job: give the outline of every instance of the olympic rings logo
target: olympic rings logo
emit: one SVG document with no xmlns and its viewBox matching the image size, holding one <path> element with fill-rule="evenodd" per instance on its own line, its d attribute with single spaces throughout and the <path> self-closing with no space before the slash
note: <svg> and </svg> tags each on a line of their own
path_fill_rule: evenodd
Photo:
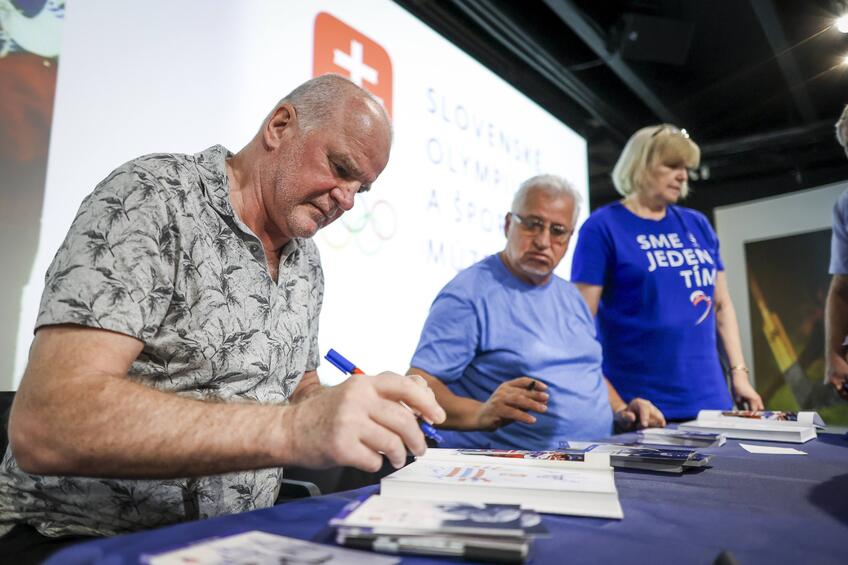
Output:
<svg viewBox="0 0 848 565">
<path fill-rule="evenodd" d="M 370 207 L 366 198 L 361 196 L 356 206 L 350 211 L 346 213 L 332 225 L 321 231 L 323 241 L 333 249 L 342 249 L 354 242 L 363 254 L 369 256 L 376 255 L 380 250 L 385 242 L 394 237 L 397 231 L 398 224 L 397 215 L 390 203 L 384 200 L 377 200 Z"/>
</svg>

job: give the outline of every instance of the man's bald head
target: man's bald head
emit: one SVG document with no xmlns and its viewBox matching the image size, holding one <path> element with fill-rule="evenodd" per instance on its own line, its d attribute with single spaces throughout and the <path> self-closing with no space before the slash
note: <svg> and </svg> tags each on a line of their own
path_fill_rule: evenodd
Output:
<svg viewBox="0 0 848 565">
<path fill-rule="evenodd" d="M 347 109 L 352 103 L 354 106 L 361 105 L 373 115 L 377 115 L 385 124 L 391 135 L 391 127 L 389 118 L 381 104 L 368 92 L 342 76 L 334 74 L 325 74 L 307 81 L 297 87 L 287 95 L 276 105 L 275 109 L 284 104 L 289 104 L 295 108 L 302 131 L 307 132 L 323 127 L 335 117 L 337 113 Z"/>
<path fill-rule="evenodd" d="M 324 75 L 301 84 L 279 102 L 265 120 L 262 127 L 242 151 L 229 160 L 236 212 L 240 214 L 239 199 L 245 200 L 243 219 L 257 234 L 264 233 L 270 249 L 278 249 L 292 238 L 308 238 L 353 207 L 355 194 L 368 190 L 387 165 L 392 142 L 391 125 L 384 109 L 368 92 L 339 75 Z M 247 187 L 242 197 L 240 185 Z"/>
</svg>

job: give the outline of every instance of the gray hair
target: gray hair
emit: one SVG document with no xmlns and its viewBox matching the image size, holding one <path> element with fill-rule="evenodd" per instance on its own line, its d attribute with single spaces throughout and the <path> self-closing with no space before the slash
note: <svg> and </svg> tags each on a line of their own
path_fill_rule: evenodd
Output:
<svg viewBox="0 0 848 565">
<path fill-rule="evenodd" d="M 380 113 L 389 127 L 391 136 L 391 122 L 383 106 L 372 94 L 341 75 L 335 74 L 325 74 L 306 81 L 294 89 L 277 103 L 274 110 L 285 103 L 291 104 L 297 112 L 299 124 L 304 131 L 311 131 L 322 127 L 330 117 L 334 116 L 342 104 L 348 97 L 357 96 L 364 98 L 375 107 L 380 109 Z"/>
<path fill-rule="evenodd" d="M 848 105 L 846 105 L 842 112 L 839 119 L 835 124 L 835 128 L 836 138 L 848 155 L 848 139 L 846 139 L 846 135 L 848 132 Z"/>
<path fill-rule="evenodd" d="M 581 196 L 570 182 L 560 176 L 548 174 L 533 176 L 523 182 L 514 196 L 511 208 L 512 214 L 519 213 L 528 195 L 532 191 L 539 190 L 552 197 L 568 197 L 574 202 L 574 211 L 572 221 L 576 223 L 582 202 Z"/>
</svg>

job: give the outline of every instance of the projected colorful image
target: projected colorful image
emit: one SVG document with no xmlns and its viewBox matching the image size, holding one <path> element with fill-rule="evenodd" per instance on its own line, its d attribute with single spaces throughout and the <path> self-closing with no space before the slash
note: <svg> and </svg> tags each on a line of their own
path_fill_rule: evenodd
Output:
<svg viewBox="0 0 848 565">
<path fill-rule="evenodd" d="M 824 306 L 830 279 L 828 271 L 831 229 L 745 243 L 745 256 L 748 273 L 751 324 L 757 389 L 769 410 L 817 410 L 828 424 L 848 425 L 848 406 L 838 400 L 831 387 L 823 384 L 824 362 Z"/>
<path fill-rule="evenodd" d="M 29 277 L 37 249 L 43 202 L 57 70 L 61 25 L 64 15 L 64 2 L 39 0 L 0 0 L 0 180 L 0 255 L 3 259 L 3 273 L 0 282 L 0 375 L 4 377 L 13 371 L 18 323 L 24 286 Z"/>
<path fill-rule="evenodd" d="M 11 239 L 27 262 L 19 267 L 15 303 L 21 321 L 4 324 L 16 336 L 15 365 L 0 376 L 20 378 L 26 363 L 46 271 L 83 198 L 116 167 L 141 155 L 160 152 L 195 153 L 217 143 L 237 152 L 255 133 L 262 120 L 283 95 L 312 76 L 333 71 L 370 90 L 390 112 L 395 136 L 389 163 L 370 193 L 361 195 L 352 211 L 317 235 L 326 284 L 320 324 L 319 349 L 337 348 L 354 358 L 366 372 L 386 370 L 405 372 L 430 305 L 440 288 L 460 270 L 504 247 L 503 220 L 515 190 L 524 179 L 542 172 L 566 176 L 588 201 L 586 143 L 582 137 L 390 0 L 316 0 L 305 2 L 207 0 L 123 2 L 88 0 L 68 4 L 73 16 L 62 21 L 62 67 L 57 84 L 46 180 L 34 184 L 41 192 L 23 192 L 30 208 L 26 214 L 13 213 L 18 226 L 28 226 L 30 236 L 24 244 L 21 227 Z M 16 0 L 16 14 L 51 14 L 56 1 Z M 318 375 L 329 385 L 344 378 L 343 373 L 322 365 Z M 39 137 L 43 177 L 47 135 Z M 571 263 L 567 255 L 558 272 L 568 274 Z M 45 70 L 41 51 L 32 72 Z M 8 139 L 23 139 L 16 129 Z M 0 359 L 12 361 L 9 351 Z"/>
</svg>

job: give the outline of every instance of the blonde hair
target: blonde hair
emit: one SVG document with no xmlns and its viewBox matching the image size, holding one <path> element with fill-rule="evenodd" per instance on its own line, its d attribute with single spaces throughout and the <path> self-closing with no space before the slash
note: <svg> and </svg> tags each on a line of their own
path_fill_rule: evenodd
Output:
<svg viewBox="0 0 848 565">
<path fill-rule="evenodd" d="M 612 172 L 612 181 L 617 191 L 622 195 L 627 196 L 644 188 L 645 178 L 649 169 L 658 163 L 672 165 L 683 164 L 688 168 L 697 167 L 700 161 L 700 149 L 689 137 L 687 133 L 670 124 L 660 124 L 643 128 L 634 133 L 625 146 Z M 681 196 L 685 198 L 689 191 L 688 181 L 681 188 Z"/>
</svg>

